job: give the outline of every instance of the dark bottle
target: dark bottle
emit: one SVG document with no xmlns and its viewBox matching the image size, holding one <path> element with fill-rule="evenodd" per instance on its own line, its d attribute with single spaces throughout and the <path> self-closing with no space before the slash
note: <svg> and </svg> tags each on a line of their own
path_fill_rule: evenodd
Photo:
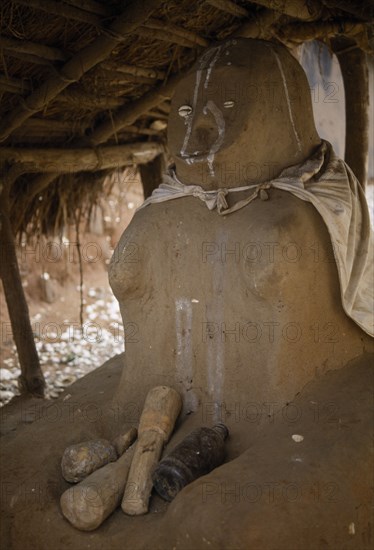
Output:
<svg viewBox="0 0 374 550">
<path fill-rule="evenodd" d="M 224 449 L 224 443 L 229 433 L 228 429 L 222 422 L 211 428 L 202 427 L 193 431 L 187 436 L 172 450 L 170 454 L 161 460 L 155 469 L 152 475 L 153 484 L 158 494 L 167 501 L 171 501 L 183 487 L 199 477 L 206 474 L 218 466 L 223 462 L 225 454 Z"/>
</svg>

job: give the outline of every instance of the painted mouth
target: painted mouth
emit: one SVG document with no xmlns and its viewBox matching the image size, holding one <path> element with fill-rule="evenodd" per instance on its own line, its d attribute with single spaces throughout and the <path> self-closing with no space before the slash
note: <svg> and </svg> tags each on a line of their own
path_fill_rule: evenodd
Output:
<svg viewBox="0 0 374 550">
<path fill-rule="evenodd" d="M 176 157 L 184 161 L 188 164 L 192 164 L 193 163 L 206 161 L 209 154 L 209 152 L 204 153 L 200 151 L 198 151 L 191 154 L 181 154 Z"/>
</svg>

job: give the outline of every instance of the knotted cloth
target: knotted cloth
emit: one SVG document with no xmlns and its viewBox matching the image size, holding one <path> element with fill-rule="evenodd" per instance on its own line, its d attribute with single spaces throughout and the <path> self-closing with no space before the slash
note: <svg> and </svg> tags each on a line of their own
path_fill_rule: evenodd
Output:
<svg viewBox="0 0 374 550">
<path fill-rule="evenodd" d="M 366 197 L 360 184 L 347 164 L 336 156 L 330 143 L 322 139 L 321 145 L 311 157 L 301 164 L 285 168 L 277 178 L 263 183 L 232 188 L 207 191 L 197 185 L 185 185 L 180 182 L 172 168 L 163 178 L 163 182 L 141 206 L 138 210 L 152 204 L 193 195 L 203 201 L 210 210 L 217 209 L 218 214 L 223 216 L 228 215 L 244 207 L 257 198 L 262 190 L 274 188 L 290 192 L 300 199 L 312 203 L 321 216 L 328 229 L 339 276 L 342 304 L 346 314 L 350 317 L 369 335 L 374 336 L 374 311 L 373 288 L 374 277 L 373 256 L 373 237 Z M 229 207 L 226 199 L 227 195 L 250 190 L 249 196 Z"/>
</svg>

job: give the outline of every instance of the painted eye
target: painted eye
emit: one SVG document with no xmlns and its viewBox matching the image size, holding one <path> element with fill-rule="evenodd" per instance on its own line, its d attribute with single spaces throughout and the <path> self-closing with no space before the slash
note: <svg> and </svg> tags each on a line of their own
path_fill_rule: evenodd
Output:
<svg viewBox="0 0 374 550">
<path fill-rule="evenodd" d="M 235 103 L 233 100 L 227 100 L 229 101 L 225 101 L 223 105 L 226 108 L 230 108 L 234 107 Z"/>
<path fill-rule="evenodd" d="M 188 105 L 181 105 L 183 106 L 179 107 L 178 112 L 179 115 L 184 118 L 188 117 L 192 112 L 192 107 Z"/>
</svg>

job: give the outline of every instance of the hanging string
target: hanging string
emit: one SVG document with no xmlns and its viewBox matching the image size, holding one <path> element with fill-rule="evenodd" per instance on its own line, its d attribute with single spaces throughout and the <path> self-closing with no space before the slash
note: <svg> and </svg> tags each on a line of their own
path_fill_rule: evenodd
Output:
<svg viewBox="0 0 374 550">
<path fill-rule="evenodd" d="M 83 336 L 83 276 L 83 266 L 81 249 L 80 234 L 80 229 L 79 229 L 81 218 L 82 212 L 82 208 L 75 212 L 75 219 L 76 239 L 78 258 L 80 278 L 79 289 L 80 287 L 80 302 L 79 319 L 81 330 Z"/>
</svg>

